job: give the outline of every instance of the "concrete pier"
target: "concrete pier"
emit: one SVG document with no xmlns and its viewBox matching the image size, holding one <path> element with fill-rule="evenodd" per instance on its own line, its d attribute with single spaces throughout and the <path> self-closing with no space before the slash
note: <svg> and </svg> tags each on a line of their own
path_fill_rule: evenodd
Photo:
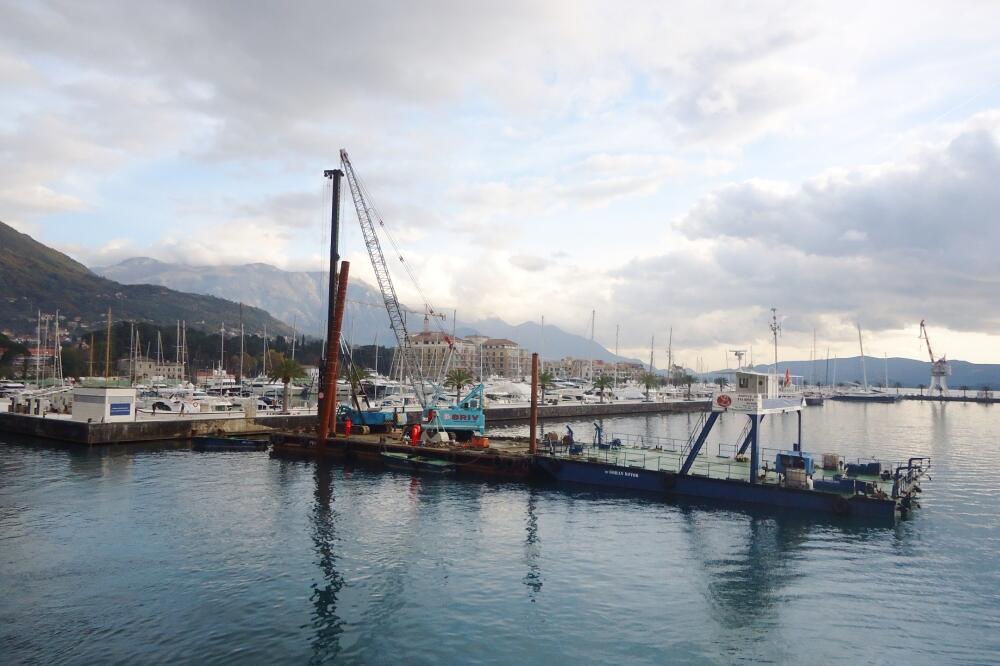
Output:
<svg viewBox="0 0 1000 666">
<path fill-rule="evenodd" d="M 0 413 L 0 434 L 7 432 L 85 445 L 140 442 L 170 439 L 185 439 L 198 435 L 223 433 L 229 435 L 265 434 L 276 430 L 289 431 L 316 428 L 317 419 L 316 414 L 296 415 L 259 415 L 255 418 L 235 417 L 214 418 L 209 413 L 173 418 L 158 418 L 106 423 L 78 421 L 59 415 L 36 416 L 10 413 Z M 539 419 L 544 420 L 572 420 L 606 416 L 625 416 L 708 411 L 711 403 L 707 400 L 676 400 L 660 402 L 614 402 L 539 406 Z M 488 407 L 485 411 L 487 429 L 492 424 L 509 424 L 529 421 L 530 405 Z"/>
<path fill-rule="evenodd" d="M 199 416 L 106 423 L 88 423 L 52 415 L 44 417 L 0 412 L 0 435 L 6 432 L 84 445 L 96 445 L 118 443 L 129 443 L 171 439 L 187 439 L 193 436 L 219 433 L 244 435 L 269 433 L 275 430 L 292 430 L 309 427 L 315 427 L 316 415 L 262 415 L 255 418 L 208 418 Z"/>
</svg>

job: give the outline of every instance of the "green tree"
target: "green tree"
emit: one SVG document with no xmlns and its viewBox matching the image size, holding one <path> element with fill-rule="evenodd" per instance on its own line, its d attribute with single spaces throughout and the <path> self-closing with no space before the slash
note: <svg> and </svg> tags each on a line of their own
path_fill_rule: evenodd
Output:
<svg viewBox="0 0 1000 666">
<path fill-rule="evenodd" d="M 963 385 L 959 387 L 963 394 L 963 399 L 966 398 L 967 390 L 968 392 L 969 388 L 967 385 Z"/>
<path fill-rule="evenodd" d="M 289 386 L 292 381 L 305 375 L 304 368 L 296 361 L 285 357 L 276 351 L 272 357 L 272 364 L 268 370 L 268 379 L 271 381 L 281 381 L 283 384 L 283 413 L 289 413 L 290 399 L 290 391 Z"/>
<path fill-rule="evenodd" d="M 467 370 L 463 368 L 456 368 L 449 371 L 444 385 L 455 389 L 456 393 L 455 399 L 456 403 L 460 400 L 460 394 L 462 389 L 467 385 L 471 384 L 473 380 L 471 373 Z"/>
<path fill-rule="evenodd" d="M 545 404 L 545 391 L 555 382 L 555 375 L 550 371 L 547 370 L 540 373 L 538 379 L 538 384 L 541 391 L 541 402 Z"/>
<path fill-rule="evenodd" d="M 901 382 L 897 381 L 893 383 L 893 385 L 896 390 L 897 395 L 898 394 L 900 389 L 902 388 L 902 386 Z"/>
<path fill-rule="evenodd" d="M 62 348 L 62 359 L 63 373 L 64 377 L 72 377 L 77 378 L 86 376 L 88 359 L 83 350 L 76 346 L 72 346 Z"/>
<path fill-rule="evenodd" d="M 926 387 L 926 385 L 924 384 L 919 384 L 918 387 L 919 388 L 921 397 L 923 396 L 923 392 Z"/>
<path fill-rule="evenodd" d="M 717 377 L 714 381 L 719 387 L 721 391 L 725 389 L 726 383 L 727 383 L 725 378 L 723 377 Z"/>
<path fill-rule="evenodd" d="M 604 394 L 607 389 L 612 387 L 614 382 L 610 376 L 602 374 L 593 381 L 593 388 L 597 389 L 600 397 L 600 402 L 604 403 Z"/>
<path fill-rule="evenodd" d="M 659 385 L 660 380 L 659 376 L 651 372 L 647 372 L 642 375 L 641 381 L 645 388 L 645 395 L 646 399 L 649 399 L 650 390 Z"/>
</svg>

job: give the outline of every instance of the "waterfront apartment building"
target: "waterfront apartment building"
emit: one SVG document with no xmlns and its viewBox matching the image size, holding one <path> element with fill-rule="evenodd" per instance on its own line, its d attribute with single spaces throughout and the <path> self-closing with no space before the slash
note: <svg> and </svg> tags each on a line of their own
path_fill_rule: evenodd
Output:
<svg viewBox="0 0 1000 666">
<path fill-rule="evenodd" d="M 452 356 L 448 369 L 462 368 L 472 371 L 474 367 L 479 368 L 475 358 L 476 352 L 476 346 L 465 339 L 460 338 L 441 332 L 423 332 L 411 336 L 412 348 L 415 353 L 417 361 L 425 376 L 432 379 L 444 379 L 443 375 L 450 349 Z"/>
<path fill-rule="evenodd" d="M 422 332 L 411 337 L 412 347 L 425 375 L 432 378 L 442 377 L 450 349 L 452 356 L 448 369 L 461 368 L 467 370 L 476 378 L 495 376 L 518 379 L 530 376 L 531 351 L 522 348 L 512 340 L 478 335 L 459 338 L 440 332 Z"/>
<path fill-rule="evenodd" d="M 584 359 L 569 357 L 554 361 L 545 361 L 544 366 L 546 371 L 552 372 L 555 377 L 561 379 L 582 379 L 586 381 L 592 381 L 597 377 L 604 375 L 614 378 L 617 372 L 617 382 L 624 383 L 631 381 L 640 382 L 647 371 L 648 367 L 640 363 L 630 362 L 620 362 L 616 363 L 595 359 Z"/>
<path fill-rule="evenodd" d="M 163 382 L 175 382 L 179 383 L 184 381 L 183 370 L 184 366 L 180 363 L 168 362 L 158 363 L 155 359 L 143 358 L 134 359 L 134 369 L 132 360 L 126 358 L 118 361 L 118 369 L 121 374 L 128 377 L 133 377 L 135 382 L 148 383 L 152 381 Z"/>
</svg>

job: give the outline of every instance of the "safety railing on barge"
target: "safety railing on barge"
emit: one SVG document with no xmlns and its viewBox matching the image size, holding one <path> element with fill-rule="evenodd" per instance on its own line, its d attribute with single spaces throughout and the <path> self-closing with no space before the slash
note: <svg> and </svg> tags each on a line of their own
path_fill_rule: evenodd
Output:
<svg viewBox="0 0 1000 666">
<path fill-rule="evenodd" d="M 671 448 L 659 447 L 648 447 L 643 449 L 621 446 L 609 446 L 583 445 L 581 452 L 571 454 L 567 447 L 557 447 L 550 450 L 548 454 L 557 457 L 567 457 L 632 469 L 642 469 L 650 471 L 678 473 L 683 464 L 686 441 L 678 440 L 682 443 Z M 733 460 L 720 460 L 714 461 L 698 458 L 689 471 L 690 475 L 720 479 L 747 480 L 749 471 L 747 465 Z M 777 481 L 777 477 L 769 480 Z"/>
</svg>

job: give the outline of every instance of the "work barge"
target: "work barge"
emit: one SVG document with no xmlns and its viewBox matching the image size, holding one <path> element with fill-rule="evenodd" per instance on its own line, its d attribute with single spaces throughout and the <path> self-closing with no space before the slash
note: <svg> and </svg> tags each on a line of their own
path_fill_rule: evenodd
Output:
<svg viewBox="0 0 1000 666">
<path fill-rule="evenodd" d="M 368 203 L 346 152 L 342 150 L 341 169 L 324 171 L 332 186 L 330 275 L 325 362 L 321 371 L 319 419 L 316 429 L 271 433 L 272 457 L 340 460 L 349 464 L 371 464 L 416 474 L 428 473 L 486 477 L 518 482 L 549 482 L 595 486 L 610 490 L 639 492 L 663 499 L 686 497 L 860 519 L 891 526 L 917 506 L 920 483 L 931 465 L 928 458 L 912 458 L 899 464 L 867 459 L 847 463 L 836 454 L 823 454 L 819 461 L 802 449 L 801 417 L 805 399 L 780 395 L 778 376 L 738 370 L 734 392 L 716 394 L 685 441 L 605 435 L 596 423 L 594 441 L 588 444 L 577 442 L 568 427 L 565 438 L 553 433 L 538 437 L 539 355 L 532 354 L 528 441 L 491 441 L 487 439 L 480 389 L 444 409 L 422 398 L 421 423 L 397 431 L 393 423 L 384 424 L 385 432 L 353 434 L 350 422 L 336 419 L 336 383 L 349 262 L 340 262 L 338 245 L 340 181 L 346 175 L 367 248 L 387 310 L 404 369 L 413 369 L 409 360 L 409 339 L 401 309 L 375 229 L 382 225 L 376 210 Z M 760 443 L 761 421 L 766 417 L 774 419 L 793 413 L 799 418 L 798 436 L 790 450 L 765 450 Z M 714 426 L 726 411 L 747 417 L 746 426 L 734 446 L 711 457 L 705 445 Z M 424 396 L 421 381 L 413 382 L 418 399 Z"/>
<path fill-rule="evenodd" d="M 813 455 L 801 450 L 802 397 L 780 397 L 778 376 L 740 371 L 736 391 L 715 396 L 711 411 L 703 414 L 687 440 L 595 433 L 595 442 L 581 443 L 569 437 L 532 437 L 516 440 L 433 443 L 423 440 L 415 446 L 390 433 L 327 437 L 322 443 L 310 432 L 279 432 L 271 435 L 272 457 L 325 458 L 356 464 L 386 466 L 387 454 L 397 461 L 402 454 L 421 461 L 438 461 L 457 477 L 474 476 L 529 483 L 548 482 L 600 487 L 614 491 L 633 491 L 660 499 L 697 498 L 733 505 L 765 506 L 805 513 L 840 516 L 891 527 L 917 507 L 921 482 L 930 470 L 930 459 L 922 457 L 893 462 L 870 459 L 846 460 L 836 454 Z M 790 449 L 765 448 L 760 443 L 761 420 L 790 415 L 799 419 L 798 439 Z M 723 413 L 747 417 L 747 422 L 737 442 L 708 451 L 709 435 Z"/>
</svg>

